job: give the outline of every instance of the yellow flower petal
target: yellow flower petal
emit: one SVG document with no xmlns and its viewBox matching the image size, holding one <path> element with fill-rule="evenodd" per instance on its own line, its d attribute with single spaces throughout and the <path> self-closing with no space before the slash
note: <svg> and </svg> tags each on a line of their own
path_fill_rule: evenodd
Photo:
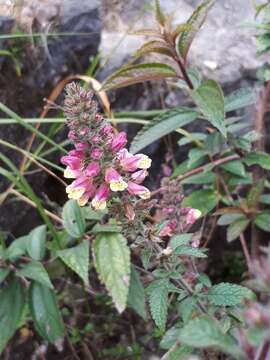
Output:
<svg viewBox="0 0 270 360">
<path fill-rule="evenodd" d="M 68 167 L 67 167 L 64 172 L 64 177 L 67 178 L 76 178 L 75 173 L 74 175 L 74 171 L 73 171 Z"/>
<path fill-rule="evenodd" d="M 79 200 L 81 198 L 85 191 L 83 188 L 78 188 L 72 189 L 67 187 L 66 190 L 66 191 L 68 194 L 68 198 L 76 200 Z"/>
<path fill-rule="evenodd" d="M 92 207 L 96 210 L 105 210 L 107 204 L 105 200 L 98 200 L 94 198 L 91 203 Z"/>
<path fill-rule="evenodd" d="M 110 189 L 114 192 L 120 191 L 124 191 L 128 186 L 128 185 L 125 181 L 121 180 L 117 181 L 111 181 L 110 184 Z"/>
<path fill-rule="evenodd" d="M 152 160 L 146 155 L 144 155 L 140 161 L 139 160 L 138 167 L 140 169 L 147 169 L 151 167 Z"/>
<path fill-rule="evenodd" d="M 145 200 L 150 198 L 151 196 L 151 195 L 150 191 L 147 191 L 143 192 L 137 195 L 140 197 L 140 198 Z"/>
</svg>

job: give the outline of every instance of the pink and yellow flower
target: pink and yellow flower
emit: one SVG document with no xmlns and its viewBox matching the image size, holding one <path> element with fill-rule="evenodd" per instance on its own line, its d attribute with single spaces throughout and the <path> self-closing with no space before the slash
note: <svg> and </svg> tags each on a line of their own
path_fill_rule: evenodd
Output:
<svg viewBox="0 0 270 360">
<path fill-rule="evenodd" d="M 115 152 L 119 151 L 126 145 L 127 141 L 126 133 L 125 132 L 121 132 L 115 136 L 114 137 L 112 140 L 111 147 L 111 149 Z"/>
<path fill-rule="evenodd" d="M 141 185 L 137 184 L 133 182 L 128 182 L 128 184 L 127 191 L 132 195 L 137 195 L 142 199 L 149 199 L 151 196 L 150 190 L 145 187 Z"/>
<path fill-rule="evenodd" d="M 116 170 L 112 168 L 108 168 L 105 172 L 105 181 L 110 185 L 110 189 L 115 192 L 118 191 L 123 191 L 127 188 L 128 184 L 124 181 L 122 177 Z"/>
<path fill-rule="evenodd" d="M 107 199 L 109 198 L 109 194 L 110 192 L 109 188 L 106 184 L 102 184 L 98 189 L 91 203 L 92 207 L 96 210 L 103 210 L 106 208 L 107 204 Z"/>
</svg>

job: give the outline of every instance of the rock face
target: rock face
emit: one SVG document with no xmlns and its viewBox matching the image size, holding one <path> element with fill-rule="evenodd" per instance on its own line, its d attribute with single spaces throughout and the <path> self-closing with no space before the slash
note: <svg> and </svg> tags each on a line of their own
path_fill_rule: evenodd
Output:
<svg viewBox="0 0 270 360">
<path fill-rule="evenodd" d="M 238 81 L 248 71 L 253 71 L 262 64 L 263 60 L 256 57 L 256 46 L 254 38 L 255 31 L 243 26 L 244 23 L 254 21 L 254 10 L 250 1 L 244 0 L 224 0 L 217 2 L 211 10 L 203 27 L 193 44 L 189 58 L 191 65 L 200 68 L 206 76 L 215 78 L 224 84 Z M 137 37 L 126 34 L 137 28 L 146 28 L 154 25 L 153 14 L 149 10 L 149 1 L 145 0 L 115 1 L 105 0 L 101 0 L 102 15 L 104 26 L 102 34 L 102 40 L 100 48 L 103 59 L 110 58 L 106 72 L 107 72 L 121 65 L 129 56 L 133 52 L 137 49 L 142 41 Z M 200 0 L 161 0 L 161 5 L 166 13 L 172 14 L 175 24 L 185 22 L 198 4 L 201 3 Z"/>
</svg>

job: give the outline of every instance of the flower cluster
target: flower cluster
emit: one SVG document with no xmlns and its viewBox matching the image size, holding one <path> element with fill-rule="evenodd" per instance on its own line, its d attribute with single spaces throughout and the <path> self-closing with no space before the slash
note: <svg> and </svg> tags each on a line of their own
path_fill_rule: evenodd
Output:
<svg viewBox="0 0 270 360">
<path fill-rule="evenodd" d="M 150 199 L 150 191 L 145 187 L 141 185 L 145 178 L 148 174 L 147 170 L 151 165 L 151 159 L 147 156 L 143 154 L 132 155 L 125 147 L 127 140 L 125 131 L 116 134 L 113 128 L 97 111 L 97 104 L 93 99 L 93 93 L 85 90 L 73 82 L 67 86 L 67 93 L 64 105 L 64 110 L 70 130 L 68 136 L 74 143 L 74 148 L 67 155 L 62 157 L 61 161 L 66 167 L 64 174 L 65 177 L 75 179 L 66 189 L 69 198 L 77 200 L 80 206 L 85 206 L 90 199 L 93 208 L 97 210 L 103 210 L 107 207 L 107 202 L 114 192 L 121 192 L 126 191 L 130 195 L 135 195 L 142 199 Z"/>
</svg>

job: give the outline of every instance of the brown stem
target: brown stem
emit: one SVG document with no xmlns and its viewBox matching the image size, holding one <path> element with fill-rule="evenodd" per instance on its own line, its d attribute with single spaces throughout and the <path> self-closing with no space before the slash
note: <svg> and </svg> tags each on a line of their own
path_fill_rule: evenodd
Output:
<svg viewBox="0 0 270 360">
<path fill-rule="evenodd" d="M 180 69 L 184 79 L 188 86 L 191 91 L 192 89 L 193 91 L 194 87 L 191 80 L 190 79 L 188 74 L 186 70 L 184 65 L 176 52 L 174 53 L 176 54 L 174 58 L 174 59 L 178 65 Z"/>
<path fill-rule="evenodd" d="M 247 245 L 246 240 L 243 233 L 239 236 L 241 244 L 246 261 L 249 273 L 251 274 L 252 266 L 252 262 L 248 249 Z"/>
</svg>

